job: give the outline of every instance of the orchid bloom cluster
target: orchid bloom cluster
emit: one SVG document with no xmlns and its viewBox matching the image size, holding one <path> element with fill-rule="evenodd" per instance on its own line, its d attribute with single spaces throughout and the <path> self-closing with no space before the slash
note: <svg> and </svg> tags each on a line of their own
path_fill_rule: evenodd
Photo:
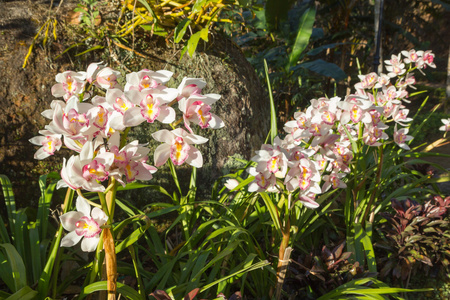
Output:
<svg viewBox="0 0 450 300">
<path fill-rule="evenodd" d="M 120 73 L 100 63 L 92 63 L 85 72 L 66 71 L 55 76 L 57 83 L 52 88 L 52 95 L 64 99 L 51 101 L 51 109 L 43 111 L 42 115 L 52 121 L 38 133 L 42 134 L 29 140 L 40 147 L 35 155 L 35 159 L 43 159 L 53 154 L 64 145 L 79 154 L 64 160 L 59 186 L 96 192 L 105 192 L 105 186 L 101 183 L 112 177 L 123 185 L 136 180 L 150 180 L 156 168 L 147 164 L 149 148 L 135 140 L 125 145 L 121 145 L 122 136 L 128 128 L 140 125 L 145 122 L 152 123 L 156 121 L 166 124 L 175 122 L 177 115 L 172 106 L 177 103 L 186 129 L 178 128 L 171 131 L 164 129 L 152 134 L 155 139 L 163 143 L 155 151 L 155 167 L 161 166 L 170 158 L 175 165 L 186 163 L 199 168 L 203 165 L 202 154 L 192 145 L 205 143 L 208 139 L 192 133 L 192 125 L 196 124 L 203 128 L 220 128 L 224 126 L 223 121 L 210 111 L 213 103 L 220 99 L 220 94 L 201 94 L 206 82 L 202 79 L 184 78 L 178 88 L 168 88 L 166 84 L 172 76 L 172 72 L 163 70 L 157 71 L 144 70 L 127 74 L 124 88 L 119 83 Z M 105 90 L 104 96 L 92 95 L 92 86 Z"/>
<path fill-rule="evenodd" d="M 83 190 L 102 193 L 107 191 L 106 183 L 112 178 L 123 186 L 136 180 L 150 180 L 154 172 L 170 158 L 174 165 L 188 164 L 195 167 L 202 167 L 203 163 L 202 155 L 195 145 L 204 143 L 209 140 L 193 133 L 192 127 L 195 123 L 202 129 L 208 128 L 217 129 L 223 127 L 224 123 L 220 118 L 211 112 L 211 105 L 221 98 L 218 94 L 201 94 L 206 82 L 199 78 L 184 78 L 178 88 L 170 88 L 166 86 L 173 73 L 165 70 L 155 71 L 143 70 L 126 74 L 123 87 L 120 83 L 121 73 L 100 63 L 91 63 L 85 72 L 67 71 L 56 75 L 56 83 L 51 90 L 53 96 L 63 98 L 51 102 L 50 108 L 41 114 L 52 121 L 40 132 L 40 136 L 30 138 L 30 142 L 40 147 L 35 154 L 35 159 L 42 160 L 52 155 L 64 146 L 77 153 L 63 162 L 60 180 L 57 187 L 68 187 L 74 190 Z M 77 203 L 78 212 L 70 212 L 60 217 L 65 229 L 71 231 L 63 240 L 61 246 L 72 246 L 80 241 L 83 236 L 82 249 L 86 251 L 93 251 L 98 242 L 98 237 L 102 226 L 107 220 L 105 213 L 100 208 L 94 208 L 91 213 L 86 200 L 79 196 Z M 154 166 L 148 164 L 149 148 L 135 140 L 126 144 L 128 129 L 146 122 L 151 123 L 157 122 L 170 125 L 173 130 L 164 129 L 153 133 L 152 137 L 163 144 L 156 148 L 154 155 Z M 183 122 L 186 129 L 174 127 Z M 178 103 L 178 121 L 174 107 Z"/>
<path fill-rule="evenodd" d="M 319 206 L 315 199 L 316 195 L 326 192 L 330 189 L 345 188 L 344 178 L 350 172 L 352 161 L 356 154 L 352 151 L 351 140 L 356 141 L 361 145 L 378 146 L 385 144 L 389 138 L 386 132 L 388 122 L 394 122 L 393 140 L 401 149 L 409 150 L 407 143 L 413 138 L 408 135 L 408 123 L 413 119 L 408 117 L 409 110 L 401 103 L 409 102 L 406 87 L 414 88 L 415 79 L 411 71 L 435 66 L 433 62 L 434 56 L 430 51 L 419 51 L 412 50 L 401 52 L 398 56 L 392 55 L 391 59 L 386 62 L 388 74 L 379 74 L 373 73 L 359 76 L 360 82 L 354 85 L 356 92 L 343 98 L 338 97 L 311 99 L 311 105 L 304 111 L 294 113 L 294 119 L 285 123 L 284 129 L 287 134 L 283 140 L 278 137 L 274 139 L 273 145 L 264 144 L 252 159 L 257 165 L 248 169 L 249 173 L 256 178 L 248 185 L 249 192 L 280 192 L 284 189 L 291 193 L 298 193 L 298 198 L 306 207 L 315 208 Z M 391 79 L 397 77 L 396 83 L 392 84 Z"/>
</svg>

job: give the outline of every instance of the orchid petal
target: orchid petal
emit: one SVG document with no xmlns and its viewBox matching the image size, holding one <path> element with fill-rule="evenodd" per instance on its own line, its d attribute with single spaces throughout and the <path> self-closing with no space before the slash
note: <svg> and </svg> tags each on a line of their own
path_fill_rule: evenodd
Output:
<svg viewBox="0 0 450 300">
<path fill-rule="evenodd" d="M 185 162 L 192 166 L 197 168 L 201 168 L 203 164 L 203 159 L 202 155 L 200 151 L 194 147 L 191 147 L 188 152 L 188 156 Z"/>
<path fill-rule="evenodd" d="M 123 124 L 128 127 L 137 126 L 147 120 L 142 116 L 140 107 L 132 107 L 125 112 L 123 116 Z"/>
<path fill-rule="evenodd" d="M 176 116 L 175 110 L 173 108 L 166 106 L 162 106 L 160 107 L 161 109 L 159 115 L 157 118 L 157 120 L 165 124 L 167 124 L 171 123 L 175 120 Z"/>
<path fill-rule="evenodd" d="M 173 133 L 168 130 L 164 129 L 162 130 L 160 130 L 152 134 L 152 137 L 156 140 L 164 143 L 171 144 L 173 140 L 175 137 Z"/>
<path fill-rule="evenodd" d="M 83 212 L 75 211 L 70 211 L 60 216 L 60 217 L 61 224 L 65 230 L 70 231 L 74 231 L 77 227 L 76 228 L 76 223 L 80 218 L 84 216 Z"/>
<path fill-rule="evenodd" d="M 154 156 L 155 166 L 158 167 L 164 164 L 168 159 L 170 155 L 170 149 L 171 145 L 169 144 L 162 144 L 155 149 Z"/>
<path fill-rule="evenodd" d="M 86 238 L 85 236 L 81 242 L 81 247 L 82 251 L 87 252 L 92 252 L 96 250 L 98 244 L 100 239 L 99 235 L 89 238 Z"/>
<path fill-rule="evenodd" d="M 91 207 L 90 205 L 84 197 L 78 196 L 77 200 L 76 201 L 76 207 L 77 211 L 81 212 L 85 215 L 83 216 L 90 216 L 91 211 Z"/>
<path fill-rule="evenodd" d="M 72 231 L 70 232 L 62 238 L 60 246 L 63 247 L 71 247 L 75 245 L 81 240 L 83 236 L 79 236 L 75 231 Z"/>
</svg>

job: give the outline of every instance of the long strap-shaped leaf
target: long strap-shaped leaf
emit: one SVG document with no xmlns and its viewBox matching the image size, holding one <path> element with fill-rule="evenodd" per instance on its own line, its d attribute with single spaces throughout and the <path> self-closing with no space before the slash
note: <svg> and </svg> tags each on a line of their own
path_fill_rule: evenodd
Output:
<svg viewBox="0 0 450 300">
<path fill-rule="evenodd" d="M 22 258 L 19 254 L 14 246 L 11 244 L 4 243 L 6 244 L 0 244 L 0 247 L 4 249 L 6 256 L 7 262 L 9 263 L 10 269 L 12 273 L 13 282 L 13 286 L 9 287 L 15 292 L 26 286 L 26 269 Z M 4 282 L 11 284 L 8 280 Z"/>
<path fill-rule="evenodd" d="M 16 213 L 15 201 L 11 183 L 8 177 L 4 175 L 0 175 L 0 183 L 2 186 L 8 217 L 11 234 L 14 235 L 13 231 L 15 227 L 14 225 L 14 221 Z M 2 236 L 2 240 L 5 242 L 10 242 L 9 240 L 9 236 L 3 232 L 3 227 L 1 232 Z M 4 224 L 3 221 L 2 224 Z"/>
<path fill-rule="evenodd" d="M 274 102 L 269 76 L 268 68 L 266 60 L 264 60 L 265 73 L 268 86 L 269 97 L 270 99 L 270 112 L 271 120 L 270 125 L 271 123 L 270 134 L 270 141 L 272 144 L 274 140 L 278 133 L 277 130 L 277 120 Z M 267 139 L 266 142 L 267 144 Z"/>
</svg>

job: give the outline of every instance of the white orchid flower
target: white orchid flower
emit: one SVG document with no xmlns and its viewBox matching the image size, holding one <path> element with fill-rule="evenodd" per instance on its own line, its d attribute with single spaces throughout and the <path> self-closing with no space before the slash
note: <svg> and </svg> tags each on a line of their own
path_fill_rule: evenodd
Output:
<svg viewBox="0 0 450 300">
<path fill-rule="evenodd" d="M 42 147 L 38 149 L 34 156 L 34 159 L 42 160 L 52 155 L 61 148 L 62 144 L 61 139 L 62 134 L 56 134 L 51 132 L 47 130 L 40 130 L 39 133 L 43 136 L 38 136 L 34 137 L 29 140 L 31 143 Z"/>
<path fill-rule="evenodd" d="M 413 137 L 408 135 L 407 134 L 409 130 L 408 128 L 403 128 L 399 130 L 397 130 L 397 124 L 395 124 L 393 138 L 395 143 L 401 148 L 406 150 L 410 150 L 410 147 L 405 143 L 408 141 L 413 139 Z"/>
<path fill-rule="evenodd" d="M 164 143 L 155 150 L 154 156 L 155 166 L 158 167 L 162 165 L 170 158 L 175 165 L 180 165 L 185 162 L 190 165 L 199 168 L 203 166 L 203 157 L 199 150 L 191 145 L 194 144 L 201 144 L 205 143 L 209 140 L 198 135 L 190 134 L 181 128 L 177 128 L 177 129 L 170 131 L 163 129 L 152 134 L 152 137 L 156 140 Z"/>
<path fill-rule="evenodd" d="M 86 76 L 86 72 L 80 72 L 66 71 L 56 75 L 55 79 L 58 83 L 52 86 L 51 90 L 53 97 L 63 97 L 67 101 L 71 97 L 79 94 L 83 91 L 85 83 Z"/>
<path fill-rule="evenodd" d="M 450 118 L 446 119 L 441 119 L 441 120 L 444 125 L 439 128 L 440 131 L 450 131 Z"/>
<path fill-rule="evenodd" d="M 127 82 L 124 89 L 126 91 L 132 90 L 134 89 L 140 91 L 147 89 L 152 89 L 157 87 L 161 85 L 165 85 L 169 81 L 173 74 L 174 73 L 166 70 L 153 71 L 146 69 L 137 72 L 133 72 L 126 75 L 126 80 Z"/>
<path fill-rule="evenodd" d="M 101 226 L 105 224 L 108 218 L 104 212 L 99 207 L 94 207 L 91 212 L 91 207 L 85 198 L 79 196 L 76 201 L 76 207 L 77 211 L 70 211 L 59 217 L 62 225 L 65 230 L 70 232 L 62 238 L 60 246 L 65 247 L 71 247 L 77 244 L 81 239 L 81 249 L 86 252 L 92 252 L 96 250 L 100 238 L 100 234 L 102 230 Z"/>
<path fill-rule="evenodd" d="M 183 113 L 183 117 L 186 129 L 187 128 L 192 134 L 192 130 L 190 126 L 191 122 L 196 124 L 203 128 L 208 128 L 217 129 L 221 128 L 225 126 L 224 122 L 217 116 L 210 112 L 212 104 L 219 100 L 221 96 L 217 94 L 213 94 L 201 95 L 193 94 L 188 98 L 183 98 L 178 102 L 179 108 Z"/>
</svg>

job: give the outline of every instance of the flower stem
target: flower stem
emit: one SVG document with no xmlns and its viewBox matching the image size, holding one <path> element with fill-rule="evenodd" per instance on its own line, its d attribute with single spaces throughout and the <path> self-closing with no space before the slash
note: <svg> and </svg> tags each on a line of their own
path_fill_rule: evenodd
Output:
<svg viewBox="0 0 450 300">
<path fill-rule="evenodd" d="M 103 231 L 103 238 L 105 253 L 106 270 L 107 280 L 107 287 L 108 295 L 107 300 L 116 300 L 117 280 L 117 265 L 115 249 L 113 236 L 112 236 L 110 228 L 104 228 Z"/>
<path fill-rule="evenodd" d="M 279 257 L 277 269 L 277 281 L 276 298 L 277 300 L 281 298 L 281 294 L 283 283 L 284 283 L 285 275 L 289 262 L 290 254 L 293 249 L 289 247 L 290 233 L 290 220 L 291 219 L 287 218 L 287 222 L 282 230 L 282 235 L 283 237 L 280 246 L 279 253 Z"/>
</svg>

